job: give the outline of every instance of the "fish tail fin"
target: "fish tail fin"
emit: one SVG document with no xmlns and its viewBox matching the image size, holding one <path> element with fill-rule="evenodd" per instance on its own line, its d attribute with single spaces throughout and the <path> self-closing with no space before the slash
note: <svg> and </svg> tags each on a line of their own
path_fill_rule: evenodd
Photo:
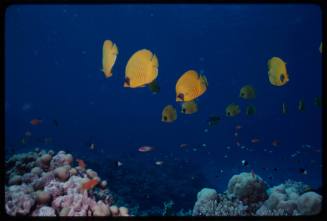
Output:
<svg viewBox="0 0 327 221">
<path fill-rule="evenodd" d="M 112 71 L 110 70 L 109 72 L 102 69 L 103 72 L 105 76 L 105 78 L 108 78 L 112 76 Z"/>
<path fill-rule="evenodd" d="M 205 75 L 200 75 L 200 77 L 202 81 L 205 85 L 208 89 L 208 81 Z"/>
<path fill-rule="evenodd" d="M 268 67 L 270 66 L 271 60 L 270 58 L 267 63 Z"/>
</svg>

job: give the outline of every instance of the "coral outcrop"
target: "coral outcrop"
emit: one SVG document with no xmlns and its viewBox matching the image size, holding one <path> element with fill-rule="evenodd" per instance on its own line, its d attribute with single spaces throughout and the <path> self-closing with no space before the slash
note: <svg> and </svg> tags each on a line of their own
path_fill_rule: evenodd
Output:
<svg viewBox="0 0 327 221">
<path fill-rule="evenodd" d="M 260 201 L 267 199 L 267 192 L 266 194 L 267 186 L 265 182 L 264 182 L 262 178 L 257 175 L 253 173 L 246 173 L 244 172 L 238 175 L 234 175 L 229 181 L 228 186 L 228 195 L 233 196 L 246 203 L 252 203 Z"/>
<path fill-rule="evenodd" d="M 225 194 L 219 194 L 213 189 L 207 188 L 203 188 L 197 195 L 197 200 L 193 209 L 193 216 L 231 216 L 246 215 L 246 212 L 247 206 L 245 205 L 239 200 L 235 198 L 231 199 Z"/>
<path fill-rule="evenodd" d="M 218 194 L 214 189 L 204 188 L 198 193 L 196 202 L 193 209 L 193 216 L 287 216 L 310 215 L 314 215 L 320 213 L 322 201 L 322 196 L 317 193 L 310 191 L 311 190 L 309 186 L 299 182 L 288 180 L 284 183 L 274 187 L 267 189 L 267 185 L 258 175 L 254 175 L 253 173 L 242 173 L 238 175 L 234 175 L 230 180 L 228 184 L 228 188 L 226 192 L 222 194 Z"/>
<path fill-rule="evenodd" d="M 113 205 L 113 197 L 107 186 L 107 182 L 103 180 L 102 184 L 91 189 L 87 189 L 81 188 L 84 183 L 89 182 L 91 178 L 102 180 L 95 171 L 89 168 L 85 170 L 73 165 L 73 156 L 60 150 L 56 155 L 53 150 L 48 151 L 36 149 L 35 151 L 15 155 L 6 161 L 6 171 L 5 204 L 6 214 L 13 216 L 23 215 L 36 216 L 129 216 L 127 208 Z"/>
<path fill-rule="evenodd" d="M 314 192 L 311 192 L 309 186 L 299 182 L 289 180 L 282 184 L 268 189 L 269 198 L 265 201 L 263 205 L 257 210 L 256 215 L 262 215 L 264 216 L 268 214 L 273 215 L 293 215 L 314 215 L 319 213 L 321 209 L 322 196 Z"/>
</svg>

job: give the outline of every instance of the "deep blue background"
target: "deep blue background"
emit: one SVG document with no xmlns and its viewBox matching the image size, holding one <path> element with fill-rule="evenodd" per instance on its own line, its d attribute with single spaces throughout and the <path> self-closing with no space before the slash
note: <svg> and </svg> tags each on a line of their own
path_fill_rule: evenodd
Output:
<svg viewBox="0 0 327 221">
<path fill-rule="evenodd" d="M 322 57 L 318 50 L 322 37 L 320 8 L 315 5 L 245 5 L 158 5 L 125 5 L 19 5 L 8 8 L 6 12 L 5 54 L 6 123 L 6 148 L 14 148 L 20 152 L 42 145 L 31 141 L 26 146 L 17 143 L 26 131 L 30 130 L 34 137 L 51 136 L 54 142 L 49 148 L 66 150 L 87 161 L 93 157 L 101 162 L 102 157 L 108 156 L 124 161 L 124 154 L 135 153 L 135 157 L 151 165 L 159 158 L 171 161 L 175 158 L 184 158 L 201 168 L 208 179 L 205 186 L 224 191 L 231 176 L 240 172 L 253 170 L 271 185 L 276 185 L 288 179 L 295 179 L 319 188 L 321 184 L 321 153 L 314 151 L 321 148 L 321 110 L 314 105 L 314 96 L 321 96 Z M 130 56 L 136 51 L 145 47 L 158 55 L 160 93 L 154 96 L 147 88 L 129 89 L 123 87 L 125 66 Z M 180 104 L 175 102 L 175 84 L 180 75 L 191 68 L 207 75 L 209 86 L 207 92 L 198 99 L 199 112 L 189 116 L 180 114 Z M 271 86 L 267 74 L 267 60 L 274 56 L 281 57 L 287 64 L 290 82 L 282 87 Z M 102 44 L 107 38 L 117 44 L 119 51 L 112 78 L 105 79 L 102 71 Z M 168 103 L 178 108 L 178 119 L 172 124 L 161 123 L 161 111 Z M 256 100 L 246 101 L 239 98 L 239 89 L 246 84 L 252 84 L 258 94 Z M 242 113 L 234 118 L 225 118 L 225 107 L 232 102 L 240 104 Z M 209 115 L 217 115 L 222 118 L 219 125 L 204 132 Z M 253 150 L 241 149 L 235 145 L 234 129 L 237 124 L 244 126 L 239 132 L 239 139 L 244 146 Z M 154 152 L 146 155 L 136 152 L 140 145 L 150 145 L 156 148 Z M 245 107 L 248 103 L 257 107 L 257 114 L 252 117 L 245 116 Z M 304 99 L 306 111 L 300 113 L 296 107 L 299 99 Z M 29 123 L 32 118 L 43 118 L 43 124 L 34 127 Z M 284 101 L 289 105 L 288 115 L 281 115 L 281 106 Z M 92 151 L 84 144 L 91 139 L 96 145 L 96 150 Z M 245 158 L 250 164 L 249 168 L 241 168 L 241 162 Z M 273 139 L 280 140 L 281 144 L 277 147 L 270 146 Z M 308 176 L 298 172 L 301 166 L 308 170 Z M 250 140 L 255 137 L 260 139 L 259 144 L 251 144 Z M 185 151 L 178 146 L 183 143 L 190 144 Z M 290 157 L 297 149 L 301 153 L 295 158 Z M 27 110 L 22 109 L 23 104 L 30 104 L 31 108 Z M 312 145 L 311 149 L 302 148 L 303 143 Z M 55 118 L 59 123 L 59 128 L 52 125 Z M 207 147 L 198 147 L 205 142 Z M 267 167 L 269 171 L 263 171 L 262 167 Z M 269 175 L 273 176 L 272 180 L 267 179 Z M 230 151 L 225 146 L 232 146 Z M 193 148 L 199 149 L 194 153 Z"/>
</svg>

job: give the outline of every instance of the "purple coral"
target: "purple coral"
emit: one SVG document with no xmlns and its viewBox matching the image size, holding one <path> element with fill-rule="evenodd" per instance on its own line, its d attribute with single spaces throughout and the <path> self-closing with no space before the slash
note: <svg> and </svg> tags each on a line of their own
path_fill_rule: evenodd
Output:
<svg viewBox="0 0 327 221">
<path fill-rule="evenodd" d="M 72 155 L 71 154 L 67 154 L 63 151 L 59 151 L 52 159 L 50 165 L 50 167 L 52 170 L 58 167 L 64 166 L 66 165 L 70 165 L 72 163 L 73 159 Z"/>
<path fill-rule="evenodd" d="M 44 191 L 45 191 L 51 194 L 51 195 L 53 199 L 63 194 L 64 189 L 63 187 L 63 183 L 53 180 L 50 183 L 44 187 Z"/>
<path fill-rule="evenodd" d="M 8 183 L 5 193 L 6 212 L 10 215 L 56 216 L 56 212 L 61 216 L 107 216 L 111 215 L 124 216 L 128 215 L 128 209 L 122 206 L 117 214 L 111 214 L 109 207 L 113 201 L 112 196 L 106 186 L 96 191 L 85 191 L 81 194 L 80 189 L 82 183 L 89 181 L 85 170 L 78 173 L 76 169 L 70 167 L 74 156 L 67 154 L 63 151 L 59 151 L 55 156 L 54 153 L 49 154 L 43 151 L 31 152 L 24 154 L 15 155 L 6 162 L 6 172 Z M 89 175 L 96 175 L 96 178 L 100 180 L 95 171 L 89 170 Z M 98 201 L 94 200 L 97 198 L 101 200 Z M 51 204 L 51 207 L 44 205 Z"/>
<path fill-rule="evenodd" d="M 32 216 L 40 216 L 51 217 L 56 216 L 55 211 L 52 207 L 44 206 L 43 207 L 37 208 L 37 209 L 33 211 Z"/>
<path fill-rule="evenodd" d="M 42 176 L 38 179 L 34 180 L 32 183 L 33 188 L 36 190 L 41 190 L 53 180 L 55 179 L 54 176 L 53 171 L 49 171 L 51 172 L 42 173 Z"/>
<path fill-rule="evenodd" d="M 35 199 L 32 193 L 33 189 L 28 186 L 24 184 L 20 185 L 17 185 L 11 186 L 8 188 L 6 188 L 5 195 L 5 206 L 7 214 L 12 216 L 21 215 L 27 215 L 29 214 L 32 207 L 35 203 Z"/>
<path fill-rule="evenodd" d="M 89 180 L 86 178 L 82 178 L 78 176 L 71 176 L 68 181 L 66 181 L 63 185 L 64 192 L 65 194 L 69 194 L 80 193 L 80 188 L 82 183 L 86 182 Z"/>
<path fill-rule="evenodd" d="M 83 191 L 85 192 L 82 194 L 72 194 L 61 196 L 55 199 L 52 203 L 52 207 L 56 209 L 59 212 L 62 208 L 67 207 L 71 208 L 67 215 L 68 216 L 86 216 L 88 215 L 88 211 L 95 207 L 96 206 L 96 202 L 92 199 L 88 197 L 87 191 Z"/>
</svg>

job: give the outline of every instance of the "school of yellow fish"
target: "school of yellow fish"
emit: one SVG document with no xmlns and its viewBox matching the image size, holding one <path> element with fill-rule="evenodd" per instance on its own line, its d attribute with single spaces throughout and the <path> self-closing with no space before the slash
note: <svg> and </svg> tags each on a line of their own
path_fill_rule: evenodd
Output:
<svg viewBox="0 0 327 221">
<path fill-rule="evenodd" d="M 123 86 L 127 88 L 134 88 L 147 87 L 155 94 L 159 92 L 159 85 L 157 80 L 159 63 L 158 58 L 154 53 L 147 49 L 142 49 L 135 52 L 129 59 L 125 68 L 125 78 Z M 200 74 L 195 70 L 188 70 L 180 76 L 175 85 L 176 98 L 176 102 L 182 102 L 181 107 L 181 113 L 189 115 L 198 112 L 198 106 L 196 100 L 208 90 L 208 81 L 205 75 Z M 286 85 L 290 81 L 285 61 L 278 57 L 272 57 L 267 61 L 268 71 L 268 79 L 271 85 L 279 87 Z M 112 71 L 116 61 L 118 53 L 118 46 L 110 40 L 105 40 L 103 44 L 102 57 L 102 71 L 106 79 L 113 76 Z M 174 122 L 177 118 L 177 112 L 173 105 L 169 104 L 162 109 L 161 122 L 169 123 Z M 248 100 L 256 99 L 256 92 L 252 85 L 244 85 L 240 90 L 239 97 Z M 231 103 L 226 107 L 225 112 L 226 116 L 231 117 L 239 115 L 241 111 L 240 106 L 234 103 Z M 250 116 L 256 113 L 256 108 L 252 105 L 246 106 L 246 115 Z M 282 113 L 287 114 L 287 103 L 282 103 Z M 300 111 L 304 111 L 304 103 L 300 99 L 298 107 Z M 322 52 L 322 41 L 319 47 L 320 54 Z M 315 104 L 319 103 L 319 98 L 315 100 Z"/>
</svg>

